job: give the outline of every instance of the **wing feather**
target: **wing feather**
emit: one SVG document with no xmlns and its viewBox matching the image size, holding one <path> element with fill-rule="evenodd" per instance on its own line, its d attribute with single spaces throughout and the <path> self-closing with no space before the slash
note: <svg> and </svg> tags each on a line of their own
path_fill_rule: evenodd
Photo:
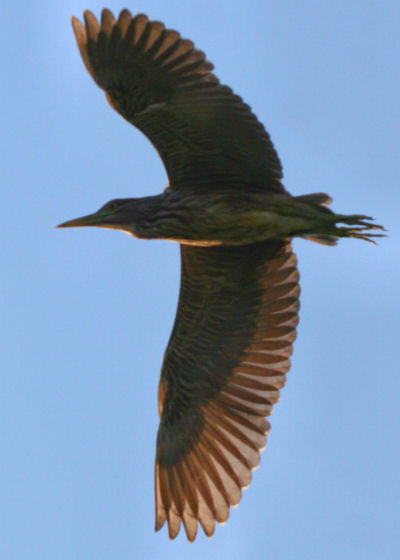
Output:
<svg viewBox="0 0 400 560">
<path fill-rule="evenodd" d="M 184 39 L 175 31 L 166 29 L 162 22 L 150 21 L 143 13 L 134 17 L 124 9 L 117 20 L 109 10 L 103 10 L 100 24 L 91 12 L 84 12 L 84 24 L 72 17 L 73 28 L 83 60 L 89 72 L 98 85 L 104 90 L 111 105 L 126 119 L 141 130 L 153 143 L 164 162 L 172 188 L 192 187 L 197 189 L 218 188 L 265 190 L 273 192 L 285 192 L 280 180 L 282 176 L 281 164 L 267 132 L 248 106 L 228 87 L 220 84 L 218 79 L 212 72 L 213 66 L 202 51 L 196 49 L 191 41 Z"/>
<path fill-rule="evenodd" d="M 156 470 L 156 530 L 166 522 L 173 525 L 172 535 L 176 537 L 177 515 L 181 518 L 189 540 L 196 538 L 198 522 L 209 537 L 215 530 L 215 521 L 223 523 L 228 519 L 230 507 L 239 503 L 243 489 L 250 484 L 252 470 L 260 464 L 260 453 L 265 447 L 270 425 L 266 418 L 279 398 L 280 389 L 284 386 L 298 320 L 299 292 L 296 258 L 288 242 L 271 242 L 242 247 L 208 248 L 182 247 L 182 284 L 177 316 L 165 357 L 160 382 L 160 395 L 163 401 L 157 447 Z"/>
</svg>

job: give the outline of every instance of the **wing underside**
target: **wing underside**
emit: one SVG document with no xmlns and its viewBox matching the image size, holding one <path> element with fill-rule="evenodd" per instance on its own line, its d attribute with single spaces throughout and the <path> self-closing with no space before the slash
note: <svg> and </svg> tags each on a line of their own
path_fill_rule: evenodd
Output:
<svg viewBox="0 0 400 560">
<path fill-rule="evenodd" d="M 178 535 L 182 521 L 191 542 L 196 536 L 199 521 L 208 537 L 214 533 L 215 521 L 223 523 L 228 519 L 230 506 L 236 506 L 241 498 L 241 491 L 251 482 L 251 471 L 259 465 L 261 450 L 265 448 L 269 424 L 265 417 L 270 415 L 284 385 L 298 320 L 299 292 L 297 261 L 289 243 L 271 242 L 242 247 L 220 248 L 205 248 L 182 247 L 182 281 L 177 316 L 163 364 L 159 395 L 161 418 L 157 446 L 156 471 L 156 530 L 168 520 L 170 537 Z"/>
<path fill-rule="evenodd" d="M 85 12 L 85 25 L 73 17 L 73 26 L 82 57 L 89 72 L 100 87 L 105 91 L 112 106 L 126 119 L 141 130 L 152 142 L 163 160 L 169 177 L 171 188 L 191 187 L 196 189 L 223 188 L 249 188 L 274 192 L 285 192 L 280 180 L 282 176 L 281 164 L 267 132 L 247 105 L 228 87 L 220 84 L 218 79 L 212 72 L 213 67 L 202 51 L 195 49 L 192 42 L 181 38 L 176 31 L 168 30 L 161 22 L 149 21 L 145 15 L 133 16 L 125 9 L 116 20 L 109 10 L 103 10 L 100 24 L 91 12 Z"/>
</svg>

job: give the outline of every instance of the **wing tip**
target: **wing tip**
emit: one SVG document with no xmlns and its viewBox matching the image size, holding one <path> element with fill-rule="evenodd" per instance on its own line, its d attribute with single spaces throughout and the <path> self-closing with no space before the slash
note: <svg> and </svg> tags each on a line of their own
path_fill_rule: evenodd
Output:
<svg viewBox="0 0 400 560">
<path fill-rule="evenodd" d="M 166 519 L 164 516 L 162 516 L 156 515 L 155 527 L 154 531 L 157 532 L 161 530 L 165 523 Z"/>
<path fill-rule="evenodd" d="M 73 29 L 75 35 L 78 41 L 78 46 L 79 44 L 79 38 L 82 34 L 86 37 L 86 31 L 85 27 L 81 21 L 76 17 L 75 16 L 71 16 L 71 22 Z"/>
<path fill-rule="evenodd" d="M 94 78 L 94 73 L 93 68 L 90 62 L 87 51 L 87 45 L 89 37 L 88 32 L 88 26 L 83 24 L 77 17 L 71 15 L 71 22 L 73 30 L 77 43 L 82 59 L 90 75 Z M 86 23 L 86 17 L 85 20 Z"/>
</svg>

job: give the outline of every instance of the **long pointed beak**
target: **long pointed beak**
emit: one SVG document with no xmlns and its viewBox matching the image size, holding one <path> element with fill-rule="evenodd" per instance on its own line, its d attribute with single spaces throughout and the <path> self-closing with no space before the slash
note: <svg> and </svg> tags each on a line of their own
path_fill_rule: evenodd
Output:
<svg viewBox="0 0 400 560">
<path fill-rule="evenodd" d="M 104 216 L 97 212 L 92 214 L 91 214 L 75 219 L 70 220 L 62 223 L 56 226 L 58 228 L 74 227 L 91 226 L 104 226 Z"/>
</svg>

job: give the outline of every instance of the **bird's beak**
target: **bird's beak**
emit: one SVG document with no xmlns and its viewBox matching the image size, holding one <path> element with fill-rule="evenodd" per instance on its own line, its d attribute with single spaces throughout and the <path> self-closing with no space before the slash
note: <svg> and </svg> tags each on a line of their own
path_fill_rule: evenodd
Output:
<svg viewBox="0 0 400 560">
<path fill-rule="evenodd" d="M 91 214 L 75 219 L 70 220 L 62 223 L 55 227 L 59 228 L 72 227 L 93 226 L 106 227 L 106 216 L 99 212 Z"/>
</svg>

